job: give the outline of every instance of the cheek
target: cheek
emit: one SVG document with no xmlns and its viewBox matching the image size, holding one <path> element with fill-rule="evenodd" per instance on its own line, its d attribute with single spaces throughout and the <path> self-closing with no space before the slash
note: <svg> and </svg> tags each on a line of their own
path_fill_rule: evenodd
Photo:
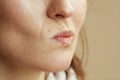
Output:
<svg viewBox="0 0 120 80">
<path fill-rule="evenodd" d="M 77 27 L 78 33 L 83 25 L 85 19 L 87 7 L 87 3 L 86 0 L 79 0 L 79 2 L 77 1 L 78 2 L 74 2 L 74 7 L 75 9 L 73 17 L 74 20 L 72 21 L 74 22 L 76 27 Z M 75 4 L 76 4 L 76 5 L 75 6 Z"/>
<path fill-rule="evenodd" d="M 35 37 L 40 35 L 38 35 L 40 32 L 43 20 L 44 19 L 40 17 L 43 16 L 42 13 L 44 8 L 41 9 L 41 11 L 35 10 L 36 9 L 34 8 L 38 6 L 36 4 L 33 9 L 33 4 L 30 3 L 32 2 L 25 0 L 26 1 L 22 0 L 13 0 L 7 1 L 9 0 L 3 0 L 2 4 L 3 2 L 3 4 L 0 5 L 0 20 L 1 22 L 9 25 L 9 28 L 7 25 L 6 27 L 13 30 L 14 29 L 18 34 L 18 32 L 26 37 L 26 36 L 28 37 L 30 36 Z M 37 7 L 36 10 L 37 9 L 38 9 Z M 38 12 L 40 13 L 37 13 Z"/>
<path fill-rule="evenodd" d="M 10 1 L 4 0 L 2 5 L 0 5 L 0 14 L 2 18 L 0 18 L 6 21 L 11 22 L 11 21 L 14 22 L 16 18 L 17 17 L 21 15 L 19 15 L 20 11 L 20 5 L 22 4 L 18 3 L 18 0 L 17 2 L 13 0 Z"/>
</svg>

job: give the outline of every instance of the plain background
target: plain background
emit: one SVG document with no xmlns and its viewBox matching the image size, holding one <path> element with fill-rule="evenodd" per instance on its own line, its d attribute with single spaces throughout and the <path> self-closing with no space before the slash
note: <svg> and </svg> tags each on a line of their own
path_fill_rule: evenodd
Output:
<svg viewBox="0 0 120 80">
<path fill-rule="evenodd" d="M 88 0 L 88 10 L 86 19 L 85 23 L 86 31 L 88 39 L 89 47 L 89 58 L 88 63 L 86 69 L 86 80 L 120 80 L 120 0 Z"/>
</svg>

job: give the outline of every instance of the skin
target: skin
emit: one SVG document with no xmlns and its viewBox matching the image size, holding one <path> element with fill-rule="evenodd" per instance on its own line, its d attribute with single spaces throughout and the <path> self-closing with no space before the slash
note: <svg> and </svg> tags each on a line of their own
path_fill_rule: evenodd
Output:
<svg viewBox="0 0 120 80">
<path fill-rule="evenodd" d="M 44 71 L 49 72 L 56 72 L 67 69 L 69 66 L 73 57 L 76 48 L 78 36 L 80 30 L 83 24 L 85 18 L 86 10 L 86 5 L 87 1 L 85 0 L 0 0 L 0 67 L 0 77 L 2 77 L 2 80 L 7 80 L 9 77 L 9 80 L 27 80 L 25 79 L 34 80 L 45 80 L 43 79 L 45 75 Z M 59 33 L 66 30 L 71 30 L 74 34 L 74 38 L 72 44 L 69 46 L 64 46 L 60 43 L 52 39 L 51 38 L 58 33 Z"/>
</svg>

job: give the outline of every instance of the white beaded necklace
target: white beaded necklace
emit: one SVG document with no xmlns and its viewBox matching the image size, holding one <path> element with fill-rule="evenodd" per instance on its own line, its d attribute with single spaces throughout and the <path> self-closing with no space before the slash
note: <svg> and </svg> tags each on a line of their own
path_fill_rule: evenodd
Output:
<svg viewBox="0 0 120 80">
<path fill-rule="evenodd" d="M 69 69 L 67 72 L 68 72 L 67 75 L 65 71 L 61 71 L 56 73 L 51 73 L 53 72 L 48 73 L 48 75 L 46 79 L 47 80 L 77 80 L 77 79 L 74 69 L 70 68 Z"/>
</svg>

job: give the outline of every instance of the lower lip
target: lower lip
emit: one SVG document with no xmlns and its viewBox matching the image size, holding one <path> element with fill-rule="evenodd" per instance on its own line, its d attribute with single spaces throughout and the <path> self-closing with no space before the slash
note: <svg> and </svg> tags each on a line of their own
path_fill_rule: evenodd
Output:
<svg viewBox="0 0 120 80">
<path fill-rule="evenodd" d="M 71 45 L 73 41 L 73 36 L 65 38 L 64 37 L 60 37 L 53 39 L 56 41 L 60 43 L 65 47 L 67 47 Z"/>
</svg>

